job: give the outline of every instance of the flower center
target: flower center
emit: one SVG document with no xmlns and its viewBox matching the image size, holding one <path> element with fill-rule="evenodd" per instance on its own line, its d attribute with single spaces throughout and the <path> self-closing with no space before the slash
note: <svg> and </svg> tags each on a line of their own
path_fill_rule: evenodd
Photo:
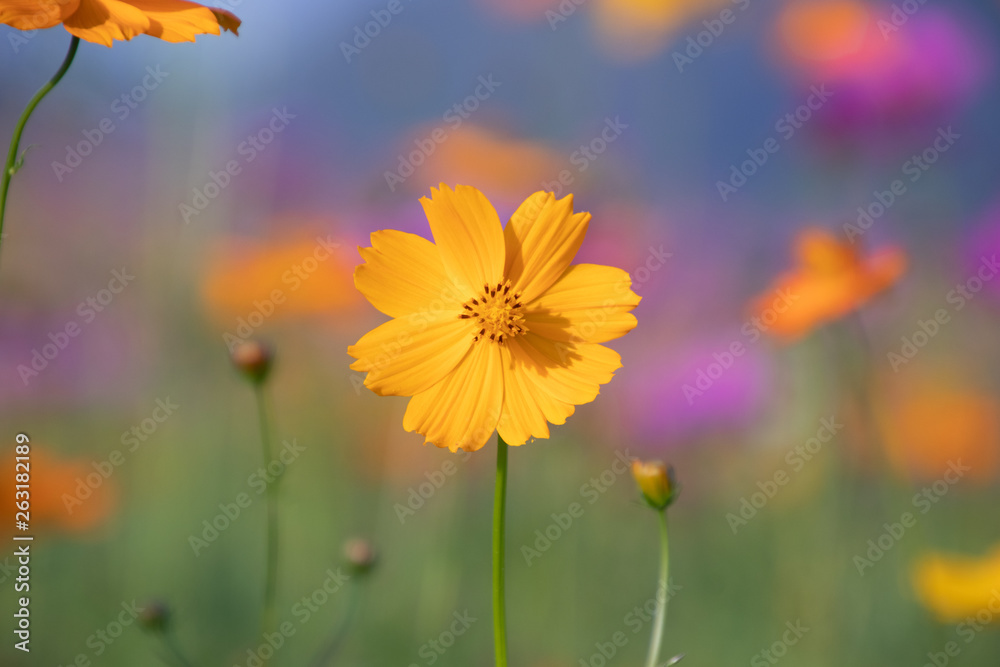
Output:
<svg viewBox="0 0 1000 667">
<path fill-rule="evenodd" d="M 473 340 L 487 339 L 501 345 L 505 340 L 527 332 L 523 315 L 523 306 L 520 300 L 521 293 L 512 291 L 511 281 L 507 281 L 494 285 L 484 284 L 480 294 L 463 304 L 464 311 L 459 318 L 473 320 L 477 330 Z"/>
</svg>

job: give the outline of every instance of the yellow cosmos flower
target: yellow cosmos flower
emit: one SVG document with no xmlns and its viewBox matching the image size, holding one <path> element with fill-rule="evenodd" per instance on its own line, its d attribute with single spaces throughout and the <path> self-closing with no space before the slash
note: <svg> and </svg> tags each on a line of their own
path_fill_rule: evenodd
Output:
<svg viewBox="0 0 1000 667">
<path fill-rule="evenodd" d="M 990 618 L 1000 618 L 1000 545 L 990 553 L 980 558 L 947 555 L 934 553 L 926 556 L 914 568 L 914 587 L 920 600 L 942 623 L 956 623 L 988 609 Z"/>
<path fill-rule="evenodd" d="M 443 185 L 421 200 L 435 243 L 413 234 L 388 229 L 372 234 L 372 247 L 359 249 L 366 262 L 355 270 L 355 285 L 377 309 L 394 318 L 370 332 L 347 350 L 356 360 L 350 368 L 368 373 L 364 384 L 378 395 L 412 396 L 402 421 L 405 430 L 418 432 L 436 446 L 473 451 L 481 448 L 495 429 L 510 446 L 549 436 L 548 423 L 563 424 L 578 405 L 592 401 L 621 365 L 619 354 L 599 344 L 620 337 L 637 325 L 631 311 L 639 302 L 627 273 L 617 268 L 587 264 L 570 265 L 586 234 L 590 213 L 573 213 L 572 195 L 558 201 L 552 193 L 538 192 L 527 198 L 504 227 L 489 200 L 473 187 Z"/>
<path fill-rule="evenodd" d="M 183 0 L 0 0 L 0 22 L 21 30 L 46 29 L 62 23 L 67 31 L 83 40 L 111 46 L 114 40 L 129 40 L 138 35 L 145 34 L 171 42 L 193 41 L 198 34 L 220 34 L 220 28 L 237 33 L 241 22 L 235 15 L 225 10 L 208 8 L 196 3 Z"/>
</svg>

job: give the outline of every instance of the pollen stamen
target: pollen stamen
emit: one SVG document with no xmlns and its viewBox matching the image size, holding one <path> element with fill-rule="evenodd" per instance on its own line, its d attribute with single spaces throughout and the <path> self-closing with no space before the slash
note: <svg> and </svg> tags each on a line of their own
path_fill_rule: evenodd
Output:
<svg viewBox="0 0 1000 667">
<path fill-rule="evenodd" d="M 460 319 L 474 319 L 478 332 L 474 331 L 473 342 L 489 337 L 489 341 L 500 344 L 526 332 L 523 305 L 520 300 L 521 292 L 513 290 L 513 286 L 508 279 L 493 285 L 484 282 L 481 292 L 462 305 L 463 312 L 459 314 Z"/>
</svg>

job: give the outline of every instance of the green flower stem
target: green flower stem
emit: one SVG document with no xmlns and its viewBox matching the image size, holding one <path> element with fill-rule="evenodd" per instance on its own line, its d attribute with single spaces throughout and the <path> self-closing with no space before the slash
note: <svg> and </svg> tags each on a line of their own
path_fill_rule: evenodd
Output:
<svg viewBox="0 0 1000 667">
<path fill-rule="evenodd" d="M 267 553 L 263 611 L 261 625 L 261 634 L 274 631 L 277 623 L 275 600 L 276 593 L 279 539 L 278 524 L 278 488 L 280 476 L 266 486 L 267 517 L 266 548 Z M 263 462 L 265 469 L 272 461 L 272 452 L 267 404 L 263 382 L 256 382 L 255 391 L 261 435 Z"/>
<path fill-rule="evenodd" d="M 661 649 L 668 603 L 669 551 L 667 516 L 666 509 L 659 510 L 661 546 L 661 556 L 659 578 L 656 599 L 657 605 L 653 623 L 654 625 L 647 659 L 645 667 L 656 667 Z"/>
<path fill-rule="evenodd" d="M 74 59 L 79 45 L 80 39 L 74 36 L 71 41 L 67 54 L 61 66 L 52 78 L 36 92 L 22 114 L 15 128 L 3 172 L 0 178 L 0 244 L 2 244 L 2 236 L 5 214 L 6 203 L 11 179 L 18 169 L 18 155 L 20 140 L 27 122 L 32 113 L 45 96 L 58 84 L 68 70 Z"/>
<path fill-rule="evenodd" d="M 168 629 L 160 633 L 164 644 L 167 649 L 176 661 L 176 664 L 180 667 L 194 667 L 194 663 L 188 659 L 180 647 L 173 633 Z"/>
<path fill-rule="evenodd" d="M 350 626 L 359 606 L 361 584 L 355 580 L 362 575 L 355 574 L 348 582 L 348 597 L 347 608 L 328 642 L 311 663 L 312 667 L 326 667 L 336 654 L 347 635 Z"/>
<path fill-rule="evenodd" d="M 496 661 L 496 667 L 507 667 L 507 648 L 505 602 L 505 528 L 508 445 L 498 433 L 497 438 L 497 470 L 494 503 L 493 526 L 493 565 L 492 569 L 494 633 Z"/>
</svg>

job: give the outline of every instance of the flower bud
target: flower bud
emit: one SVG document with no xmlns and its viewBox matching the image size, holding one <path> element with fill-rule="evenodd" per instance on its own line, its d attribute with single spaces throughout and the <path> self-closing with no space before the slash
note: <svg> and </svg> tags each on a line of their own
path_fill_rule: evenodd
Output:
<svg viewBox="0 0 1000 667">
<path fill-rule="evenodd" d="M 139 615 L 138 619 L 141 626 L 150 631 L 158 632 L 165 629 L 170 619 L 170 611 L 168 606 L 163 601 L 151 601 L 145 605 Z"/>
<path fill-rule="evenodd" d="M 659 461 L 644 462 L 637 459 L 632 461 L 632 474 L 646 502 L 652 507 L 659 510 L 664 509 L 672 503 L 675 498 L 677 490 L 672 468 Z"/>
<path fill-rule="evenodd" d="M 273 353 L 269 347 L 255 340 L 240 342 L 231 352 L 231 360 L 238 370 L 254 383 L 260 383 L 265 380 L 270 370 L 273 359 Z"/>
<path fill-rule="evenodd" d="M 352 571 L 358 574 L 364 574 L 371 570 L 377 559 L 375 552 L 370 542 L 364 539 L 356 538 L 346 542 L 344 546 L 344 554 L 347 560 L 348 565 Z"/>
</svg>

